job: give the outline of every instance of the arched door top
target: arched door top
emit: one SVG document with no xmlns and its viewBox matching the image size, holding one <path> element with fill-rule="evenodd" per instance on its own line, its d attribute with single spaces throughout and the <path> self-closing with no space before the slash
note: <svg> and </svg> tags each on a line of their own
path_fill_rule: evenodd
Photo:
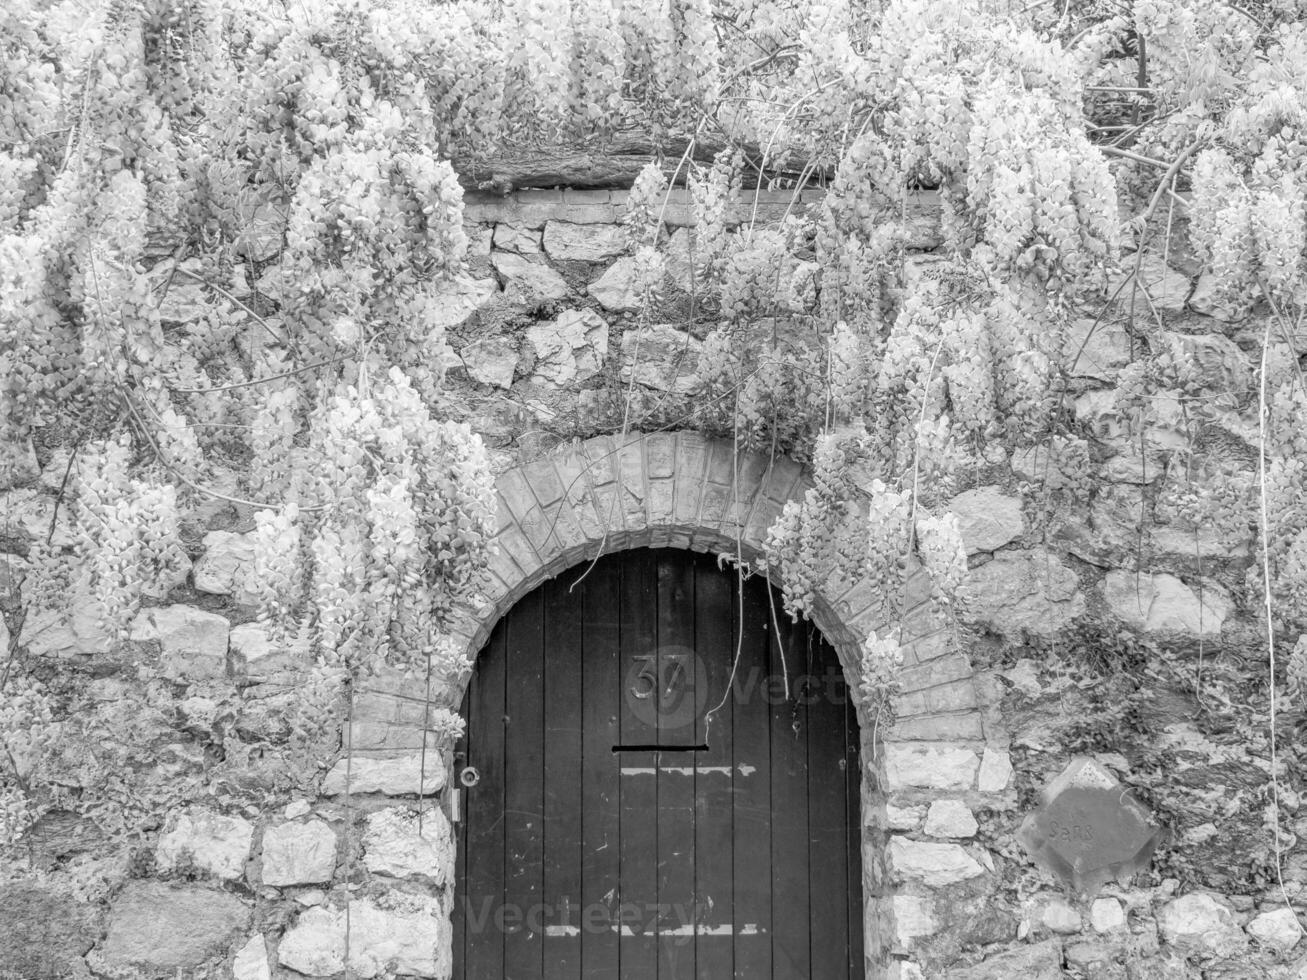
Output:
<svg viewBox="0 0 1307 980">
<path fill-rule="evenodd" d="M 485 592 L 489 606 L 469 615 L 463 643 L 470 656 L 482 648 L 495 624 L 522 596 L 566 568 L 596 556 L 637 547 L 675 547 L 740 556 L 750 562 L 763 555 L 767 533 L 787 501 L 800 498 L 813 485 L 801 466 L 787 457 L 738 452 L 730 441 L 688 432 L 601 436 L 566 446 L 542 458 L 505 471 L 497 480 L 498 548 Z M 931 606 L 929 576 L 919 567 L 910 576 L 900 610 L 866 580 L 817 597 L 813 621 L 837 652 L 856 693 L 861 646 L 870 632 L 898 626 L 904 641 L 906 664 L 897 712 L 903 738 L 930 727 L 927 718 L 946 713 L 950 730 L 962 737 L 982 737 L 967 657 L 949 648 L 939 615 Z"/>
</svg>

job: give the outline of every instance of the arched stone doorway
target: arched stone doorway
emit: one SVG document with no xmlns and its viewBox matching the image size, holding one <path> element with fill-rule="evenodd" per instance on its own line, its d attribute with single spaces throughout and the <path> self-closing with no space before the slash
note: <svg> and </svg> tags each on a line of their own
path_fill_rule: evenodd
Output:
<svg viewBox="0 0 1307 980">
<path fill-rule="evenodd" d="M 857 708 L 860 727 L 863 925 L 866 980 L 907 980 L 922 976 L 911 961 L 918 939 L 947 928 L 941 917 L 930 915 L 937 895 L 960 882 L 981 882 L 987 872 L 965 840 L 932 834 L 925 821 L 929 806 L 942 801 L 981 806 L 1006 789 L 1012 774 L 1006 751 L 989 745 L 971 666 L 929 600 L 929 578 L 918 568 L 896 603 L 864 582 L 836 583 L 816 598 L 812 619 L 836 652 Z M 738 452 L 730 442 L 681 432 L 599 437 L 565 447 L 548 456 L 507 470 L 498 479 L 498 548 L 482 607 L 467 610 L 455 639 L 471 659 L 484 648 L 496 624 L 523 597 L 564 570 L 600 555 L 651 546 L 738 556 L 748 563 L 762 556 L 767 531 L 787 500 L 800 497 L 811 484 L 799 465 L 788 459 Z M 356 730 L 372 732 L 370 742 L 354 738 L 354 756 L 387 758 L 396 771 L 417 772 L 422 702 L 407 685 L 382 683 L 359 692 Z M 860 648 L 869 632 L 899 628 L 905 655 L 891 726 L 867 714 L 857 698 Z M 424 782 L 428 792 L 441 785 L 454 760 L 446 758 L 441 776 Z M 465 693 L 460 689 L 445 698 L 457 706 Z"/>
</svg>

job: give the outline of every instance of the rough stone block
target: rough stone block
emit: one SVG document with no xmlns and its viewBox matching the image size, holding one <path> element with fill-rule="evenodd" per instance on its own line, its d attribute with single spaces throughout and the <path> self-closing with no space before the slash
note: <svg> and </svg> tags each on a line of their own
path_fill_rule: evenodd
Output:
<svg viewBox="0 0 1307 980">
<path fill-rule="evenodd" d="M 1263 946 L 1285 952 L 1296 946 L 1303 934 L 1295 910 L 1287 907 L 1261 913 L 1250 921 L 1246 928 L 1247 932 Z"/>
<path fill-rule="evenodd" d="M 1155 633 L 1176 633 L 1194 636 L 1217 636 L 1233 605 L 1224 591 L 1210 584 L 1204 584 L 1201 599 L 1196 591 L 1174 576 L 1167 574 L 1149 575 L 1117 570 L 1108 573 L 1103 583 L 1104 596 L 1112 613 L 1133 627 Z"/>
<path fill-rule="evenodd" d="M 106 653 L 114 646 L 115 640 L 103 623 L 99 604 L 86 597 L 73 597 L 70 610 L 58 609 L 36 609 L 29 612 L 24 620 L 20 641 L 34 657 L 67 658 Z"/>
<path fill-rule="evenodd" d="M 1220 957 L 1228 957 L 1242 952 L 1248 945 L 1247 937 L 1239 926 L 1233 911 L 1225 900 L 1207 893 L 1195 892 L 1178 898 L 1164 906 L 1158 915 L 1158 927 L 1165 941 L 1185 951 Z"/>
<path fill-rule="evenodd" d="M 944 887 L 984 875 L 984 868 L 961 845 L 913 841 L 900 836 L 893 836 L 890 840 L 888 854 L 890 865 L 901 879 L 915 881 L 930 887 Z"/>
<path fill-rule="evenodd" d="M 491 264 L 504 280 L 504 299 L 511 304 L 534 307 L 547 302 L 563 300 L 570 294 L 570 288 L 559 274 L 542 261 L 534 261 L 512 252 L 496 252 L 491 253 Z"/>
<path fill-rule="evenodd" d="M 205 535 L 203 541 L 204 552 L 193 568 L 193 579 L 196 590 L 212 594 L 233 596 L 239 602 L 246 605 L 257 605 L 257 594 L 247 588 L 246 583 L 254 568 L 254 543 L 250 534 L 239 534 L 223 531 L 212 531 Z"/>
<path fill-rule="evenodd" d="M 93 907 L 88 903 L 76 902 L 70 895 L 30 882 L 11 880 L 0 886 L 0 921 L 5 925 L 0 931 L 0 977 L 24 978 L 85 976 L 86 964 L 82 958 L 100 935 Z"/>
<path fill-rule="evenodd" d="M 691 335 L 668 324 L 659 324 L 628 330 L 621 337 L 621 380 L 625 383 L 633 382 L 660 391 L 689 395 L 703 386 L 698 377 L 699 362 L 702 352 L 702 342 Z"/>
<path fill-rule="evenodd" d="M 559 386 L 567 386 L 587 380 L 602 370 L 608 352 L 609 336 L 608 322 L 592 310 L 570 309 L 562 312 L 554 320 L 530 326 L 526 332 L 527 339 L 536 352 L 537 358 L 533 375 L 533 380 Z"/>
<path fill-rule="evenodd" d="M 627 243 L 624 228 L 614 224 L 605 225 L 594 223 L 584 224 L 567 221 L 548 221 L 544 231 L 544 249 L 553 260 L 601 262 L 614 258 L 626 251 Z"/>
<path fill-rule="evenodd" d="M 932 802 L 925 819 L 924 832 L 930 836 L 940 838 L 973 838 L 978 830 L 978 825 L 971 810 L 963 801 L 954 799 L 945 799 Z"/>
<path fill-rule="evenodd" d="M 350 744 L 355 752 L 393 752 L 401 750 L 420 749 L 423 741 L 421 712 L 415 712 L 419 716 L 412 721 L 399 724 L 366 720 L 355 720 L 350 730 Z M 428 754 L 438 749 L 437 737 L 433 734 L 427 734 Z M 357 703 L 355 711 L 357 717 Z"/>
<path fill-rule="evenodd" d="M 479 383 L 505 389 L 510 388 L 513 383 L 520 354 L 510 338 L 496 335 L 478 338 L 460 348 L 459 355 L 467 374 Z"/>
<path fill-rule="evenodd" d="M 248 858 L 254 830 L 253 825 L 241 817 L 224 816 L 198 807 L 188 812 L 171 814 L 156 849 L 156 862 L 161 869 L 170 870 L 184 864 L 226 880 L 235 880 L 241 876 Z"/>
<path fill-rule="evenodd" d="M 235 955 L 232 965 L 232 980 L 271 980 L 265 941 L 261 934 L 255 934 Z"/>
<path fill-rule="evenodd" d="M 997 486 L 986 486 L 967 491 L 954 497 L 947 508 L 958 518 L 958 526 L 968 555 L 993 551 L 1018 539 L 1024 532 L 1021 499 L 1003 493 Z"/>
<path fill-rule="evenodd" d="M 112 971 L 144 970 L 150 973 L 182 971 L 198 966 L 222 951 L 248 924 L 249 910 L 236 896 L 224 891 L 203 887 L 133 879 L 115 898 L 110 913 L 108 933 L 97 956 Z"/>
<path fill-rule="evenodd" d="M 350 785 L 352 793 L 380 793 L 393 796 L 415 794 L 429 795 L 438 792 L 445 784 L 447 775 L 443 761 L 439 756 L 433 757 L 428 752 L 424 760 L 420 753 L 413 753 L 391 759 L 355 758 L 350 766 Z M 341 758 L 325 777 L 322 791 L 325 796 L 345 793 L 347 760 Z"/>
<path fill-rule="evenodd" d="M 494 226 L 492 243 L 494 248 L 524 255 L 534 255 L 539 253 L 541 248 L 541 235 L 539 230 L 520 225 L 508 223 L 501 223 Z"/>
<path fill-rule="evenodd" d="M 883 747 L 886 790 L 893 791 L 908 788 L 967 790 L 972 788 L 980 763 L 975 751 L 967 747 L 923 742 L 886 743 Z"/>
<path fill-rule="evenodd" d="M 1114 898 L 1101 898 L 1093 901 L 1090 907 L 1090 924 L 1096 932 L 1105 933 L 1124 928 L 1126 921 L 1125 913 L 1120 902 Z"/>
<path fill-rule="evenodd" d="M 1014 773 L 1009 751 L 986 746 L 979 769 L 977 787 L 980 792 L 1001 792 L 1006 789 Z"/>
<path fill-rule="evenodd" d="M 349 964 L 354 975 L 368 979 L 385 974 L 435 978 L 449 977 L 452 973 L 452 938 L 449 917 L 434 897 L 410 896 L 403 911 L 382 908 L 372 899 L 354 900 L 349 913 Z M 345 971 L 346 911 L 319 906 L 307 909 L 282 939 L 278 949 L 279 964 L 309 976 L 332 976 Z"/>
<path fill-rule="evenodd" d="M 937 930 L 937 924 L 932 914 L 932 902 L 928 896 L 896 895 L 892 899 L 892 910 L 898 944 L 905 948 L 911 948 L 915 940 L 921 937 L 933 935 Z"/>
<path fill-rule="evenodd" d="M 141 610 L 132 626 L 131 639 L 135 642 L 159 641 L 161 648 L 161 673 L 170 680 L 185 681 L 219 678 L 225 675 L 230 625 L 228 620 L 224 617 L 185 605 L 175 604 L 167 607 L 154 607 Z"/>
<path fill-rule="evenodd" d="M 970 681 L 973 672 L 967 657 L 959 651 L 955 651 L 946 656 L 934 659 L 926 663 L 902 668 L 898 673 L 897 678 L 901 690 L 905 692 L 921 691 L 964 679 Z"/>
<path fill-rule="evenodd" d="M 269 677 L 281 671 L 307 670 L 312 665 L 312 655 L 307 645 L 273 641 L 269 637 L 266 629 L 255 622 L 233 627 L 228 635 L 233 673 L 255 680 Z"/>
<path fill-rule="evenodd" d="M 265 830 L 262 843 L 262 881 L 264 885 L 281 886 L 330 882 L 336 866 L 337 836 L 323 820 L 313 820 L 305 823 L 291 822 L 269 827 Z M 360 760 L 355 759 L 356 768 Z"/>
<path fill-rule="evenodd" d="M 977 710 L 948 715 L 926 715 L 896 720 L 890 734 L 894 739 L 917 741 L 944 741 L 977 740 L 983 737 L 982 717 Z"/>
<path fill-rule="evenodd" d="M 596 280 L 587 287 L 587 292 L 607 310 L 615 312 L 629 312 L 640 308 L 641 291 L 634 258 L 624 256 L 619 258 Z"/>
<path fill-rule="evenodd" d="M 453 881 L 455 859 L 454 838 L 448 819 L 439 807 L 427 807 L 423 814 L 420 833 L 416 814 L 405 808 L 389 808 L 369 814 L 363 838 L 364 862 L 370 871 L 395 878 L 425 877 L 437 886 L 443 886 Z"/>
<path fill-rule="evenodd" d="M 1064 935 L 1073 935 L 1079 933 L 1082 927 L 1082 920 L 1079 912 L 1065 900 L 1059 897 L 1050 900 L 1044 905 L 1041 915 L 1041 922 L 1045 929 L 1051 932 Z"/>
<path fill-rule="evenodd" d="M 943 714 L 968 710 L 977 707 L 977 700 L 973 683 L 969 678 L 935 687 L 927 690 L 901 694 L 895 701 L 897 716 L 906 718 L 919 715 L 934 714 Z"/>
<path fill-rule="evenodd" d="M 1066 975 L 1062 968 L 1063 957 L 1061 941 L 1050 939 L 1042 942 L 1020 947 L 988 957 L 982 963 L 969 967 L 952 969 L 949 973 L 949 980 L 1052 980 L 1065 980 Z"/>
<path fill-rule="evenodd" d="M 924 805 L 910 805 L 902 806 L 887 802 L 886 809 L 886 829 L 901 831 L 916 831 L 921 825 L 927 809 Z"/>
<path fill-rule="evenodd" d="M 1024 630 L 1040 635 L 1049 635 L 1056 632 L 1085 611 L 1085 603 L 1076 574 L 1055 555 L 1045 549 L 1036 548 L 1024 551 L 1000 552 L 989 562 L 973 570 L 963 590 L 967 616 L 975 621 L 986 622 L 1005 635 L 1015 635 Z"/>
</svg>

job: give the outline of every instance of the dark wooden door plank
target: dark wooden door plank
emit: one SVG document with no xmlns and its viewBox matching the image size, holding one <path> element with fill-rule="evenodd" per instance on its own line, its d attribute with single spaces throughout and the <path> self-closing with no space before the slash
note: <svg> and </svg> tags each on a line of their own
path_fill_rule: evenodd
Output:
<svg viewBox="0 0 1307 980">
<path fill-rule="evenodd" d="M 732 837 L 734 880 L 734 976 L 740 980 L 772 977 L 772 851 L 773 821 L 771 789 L 770 720 L 767 702 L 770 633 L 763 628 L 768 618 L 766 597 L 756 589 L 745 588 L 743 597 L 742 634 L 736 675 L 740 693 L 733 707 L 732 722 L 734 795 Z"/>
<path fill-rule="evenodd" d="M 504 980 L 540 980 L 543 961 L 543 938 L 541 924 L 544 829 L 543 677 L 544 665 L 543 626 L 544 595 L 538 589 L 521 600 L 513 611 L 506 637 L 507 660 L 505 790 L 506 869 L 504 951 Z"/>
<path fill-rule="evenodd" d="M 695 867 L 695 788 L 697 751 L 670 751 L 659 753 L 657 778 L 658 934 L 660 980 L 693 980 L 695 973 L 695 947 L 692 923 Z M 694 649 L 695 610 L 693 565 L 676 552 L 660 552 L 657 564 L 658 744 L 666 746 L 695 746 L 697 681 L 697 670 Z"/>
<path fill-rule="evenodd" d="M 619 977 L 623 980 L 656 980 L 658 958 L 655 920 L 657 912 L 657 751 L 620 752 L 620 938 Z M 623 563 L 621 598 L 621 685 L 620 712 L 622 745 L 655 745 L 658 735 L 656 720 L 657 699 L 656 612 L 657 585 L 654 553 L 643 550 L 631 553 Z"/>
<path fill-rule="evenodd" d="M 800 639 L 801 632 L 768 605 L 766 634 L 773 639 L 768 648 L 771 675 L 773 679 L 770 713 L 773 812 L 771 854 L 773 914 L 772 919 L 772 975 L 775 980 L 810 980 L 808 911 L 810 903 L 808 867 L 808 725 L 806 700 L 794 687 L 806 666 L 806 651 Z M 781 628 L 778 636 L 772 624 L 778 621 Z M 789 696 L 785 691 L 787 677 L 789 682 Z"/>
<path fill-rule="evenodd" d="M 809 926 L 812 976 L 837 978 L 847 975 L 849 954 L 849 924 L 847 884 L 847 833 L 845 697 L 833 651 L 808 624 L 800 624 L 794 631 L 802 637 L 810 688 L 800 694 L 807 703 L 808 734 L 807 791 L 810 895 Z"/>
<path fill-rule="evenodd" d="M 620 564 L 605 558 L 591 569 L 578 589 L 583 589 L 582 649 L 583 653 L 581 718 L 583 723 L 582 834 L 582 905 L 581 938 L 582 976 L 588 980 L 609 980 L 618 974 L 619 937 L 616 931 L 619 894 L 620 861 L 619 830 L 619 756 L 612 751 L 621 738 L 619 711 L 621 691 L 620 656 Z M 569 572 L 562 579 L 570 585 L 578 575 Z"/>
<path fill-rule="evenodd" d="M 852 699 L 848 697 L 845 708 L 846 754 L 845 780 L 847 841 L 846 882 L 850 945 L 848 976 L 852 980 L 863 980 L 865 972 L 864 955 L 864 936 L 865 922 L 862 850 L 862 780 L 860 758 L 860 732 Z"/>
<path fill-rule="evenodd" d="M 734 926 L 732 827 L 732 806 L 736 773 L 733 767 L 732 740 L 733 699 L 730 695 L 731 665 L 735 650 L 734 577 L 719 573 L 712 558 L 705 555 L 695 561 L 695 650 L 702 664 L 707 696 L 696 729 L 696 742 L 708 744 L 707 752 L 700 754 L 695 783 L 696 898 L 696 968 L 698 980 L 719 980 L 733 976 Z M 711 710 L 711 720 L 703 720 Z"/>
<path fill-rule="evenodd" d="M 581 591 L 569 594 L 566 583 L 557 579 L 544 586 L 544 685 L 541 694 L 544 704 L 544 850 L 543 895 L 545 916 L 543 980 L 577 980 L 581 971 L 582 777 L 582 718 L 583 604 Z"/>
<path fill-rule="evenodd" d="M 482 655 L 469 695 L 472 718 L 476 725 L 469 736 L 468 765 L 476 769 L 480 777 L 477 785 L 468 789 L 465 797 L 466 889 L 456 901 L 465 920 L 465 977 L 469 980 L 503 976 L 503 938 L 499 923 L 504 903 L 505 861 L 504 790 L 505 638 L 507 623 L 499 623 Z"/>
</svg>

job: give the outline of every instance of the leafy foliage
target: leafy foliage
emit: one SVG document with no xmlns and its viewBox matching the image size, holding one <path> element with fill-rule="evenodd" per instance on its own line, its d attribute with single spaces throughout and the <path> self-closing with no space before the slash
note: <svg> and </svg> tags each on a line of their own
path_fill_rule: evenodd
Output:
<svg viewBox="0 0 1307 980">
<path fill-rule="evenodd" d="M 66 595 L 92 598 L 106 631 L 124 637 L 141 602 L 163 594 L 182 570 L 177 514 L 231 463 L 248 476 L 222 494 L 256 515 L 256 592 L 263 620 L 279 643 L 310 646 L 318 662 L 310 703 L 329 716 L 350 678 L 385 661 L 457 679 L 466 669 L 447 637 L 462 608 L 475 600 L 491 537 L 489 465 L 479 438 L 451 418 L 443 377 L 449 307 L 461 287 L 466 248 L 458 166 L 568 140 L 598 145 L 626 128 L 725 146 L 712 163 L 654 161 L 634 182 L 625 219 L 645 308 L 657 300 L 668 264 L 661 249 L 669 170 L 688 185 L 694 214 L 693 307 L 706 328 L 698 423 L 734 433 L 742 447 L 789 453 L 812 464 L 816 485 L 772 527 L 767 549 L 793 615 L 810 611 L 822 593 L 864 578 L 897 599 L 915 552 L 951 601 L 967 565 L 946 501 L 1002 444 L 1062 473 L 1068 496 L 1083 490 L 1088 447 L 1062 400 L 1069 323 L 1100 308 L 1114 273 L 1132 281 L 1156 234 L 1181 212 L 1210 287 L 1231 316 L 1266 315 L 1289 350 L 1305 304 L 1307 39 L 1298 4 L 1277 1 L 1256 21 L 1229 3 L 1183 0 L 1031 4 L 1009 0 L 672 0 L 667 4 L 526 0 L 505 3 L 335 0 L 270 5 L 238 0 L 111 0 L 98 4 L 15 0 L 0 16 L 0 470 L 13 471 L 31 441 L 73 447 L 79 460 L 69 499 L 77 543 L 37 545 L 23 599 L 32 609 Z M 1264 371 L 1266 566 L 1275 630 L 1307 632 L 1307 511 L 1303 467 L 1307 396 L 1293 352 L 1275 360 Z M 1158 385 L 1189 395 L 1191 367 L 1159 354 L 1151 368 L 1126 368 L 1113 407 L 1130 437 L 1148 435 Z M 822 204 L 765 228 L 739 200 L 742 186 L 783 171 L 825 184 Z M 907 255 L 922 238 L 912 194 L 933 186 L 945 207 L 939 263 Z M 875 638 L 864 668 L 872 696 L 891 676 L 898 640 Z M 1228 510 L 1222 484 L 1195 492 L 1194 514 Z M 39 697 L 14 694 L 17 718 L 44 719 Z M 439 714 L 432 725 L 452 738 L 458 724 Z"/>
</svg>

